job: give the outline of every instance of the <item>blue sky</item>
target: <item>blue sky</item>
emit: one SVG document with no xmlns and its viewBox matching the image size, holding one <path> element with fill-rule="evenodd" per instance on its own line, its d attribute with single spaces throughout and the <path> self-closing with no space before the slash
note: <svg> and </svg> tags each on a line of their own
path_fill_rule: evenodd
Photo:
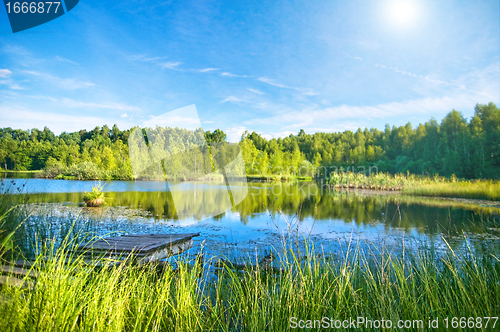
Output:
<svg viewBox="0 0 500 332">
<path fill-rule="evenodd" d="M 38 27 L 12 34 L 5 9 L 0 8 L 0 126 L 26 129 L 48 127 L 57 133 L 116 123 L 122 129 L 143 124 L 166 112 L 195 103 L 204 130 L 224 129 L 232 141 L 238 140 L 243 130 L 258 131 L 268 138 L 296 133 L 303 128 L 306 132 L 355 130 L 359 127 L 383 129 L 386 123 L 397 125 L 422 123 L 433 117 L 440 121 L 448 111 L 455 109 L 470 119 L 476 103 L 500 102 L 500 5 L 499 1 L 410 0 L 302 1 L 127 1 L 123 2 L 82 0 L 74 9 L 61 17 Z"/>
</svg>

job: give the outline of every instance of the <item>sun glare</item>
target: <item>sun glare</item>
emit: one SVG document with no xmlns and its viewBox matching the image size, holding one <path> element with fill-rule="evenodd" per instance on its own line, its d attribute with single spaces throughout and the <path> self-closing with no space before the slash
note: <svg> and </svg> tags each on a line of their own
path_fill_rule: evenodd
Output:
<svg viewBox="0 0 500 332">
<path fill-rule="evenodd" d="M 409 27 L 413 26 L 416 22 L 419 16 L 419 10 L 418 6 L 416 2 L 412 0 L 393 0 L 388 5 L 388 16 L 390 23 L 395 26 L 400 28 Z"/>
</svg>

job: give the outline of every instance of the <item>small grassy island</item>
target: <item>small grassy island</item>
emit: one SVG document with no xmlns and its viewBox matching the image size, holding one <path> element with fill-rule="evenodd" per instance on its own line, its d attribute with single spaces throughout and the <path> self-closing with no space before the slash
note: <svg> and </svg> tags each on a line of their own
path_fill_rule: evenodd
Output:
<svg viewBox="0 0 500 332">
<path fill-rule="evenodd" d="M 83 199 L 87 206 L 88 207 L 99 207 L 104 201 L 105 199 L 103 191 L 102 193 L 103 186 L 99 184 L 96 184 L 96 185 L 92 187 L 92 191 L 84 193 Z"/>
</svg>

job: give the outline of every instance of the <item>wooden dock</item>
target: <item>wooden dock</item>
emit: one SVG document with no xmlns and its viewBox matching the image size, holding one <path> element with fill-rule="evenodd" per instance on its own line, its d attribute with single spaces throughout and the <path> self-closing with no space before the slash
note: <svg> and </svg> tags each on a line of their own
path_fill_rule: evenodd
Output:
<svg viewBox="0 0 500 332">
<path fill-rule="evenodd" d="M 160 260 L 175 255 L 179 254 L 193 246 L 193 237 L 199 236 L 199 233 L 188 233 L 186 234 L 164 234 L 128 235 L 104 238 L 81 245 L 76 249 L 76 253 L 80 253 L 86 256 L 85 261 L 94 266 L 111 265 L 120 264 L 126 260 L 130 260 L 140 265 Z M 0 284 L 8 285 L 21 288 L 33 288 L 34 280 L 37 276 L 37 273 L 31 269 L 35 261 L 25 261 L 23 260 L 14 262 L 10 265 L 0 265 Z M 68 260 L 67 264 L 72 263 Z"/>
<path fill-rule="evenodd" d="M 193 237 L 199 236 L 199 233 L 187 233 L 185 234 L 166 234 L 126 235 L 114 237 L 104 238 L 97 241 L 92 241 L 78 247 L 77 251 L 83 253 L 87 256 L 102 256 L 109 258 L 121 260 L 134 257 L 139 264 L 157 261 L 164 258 L 179 254 L 193 246 Z"/>
</svg>

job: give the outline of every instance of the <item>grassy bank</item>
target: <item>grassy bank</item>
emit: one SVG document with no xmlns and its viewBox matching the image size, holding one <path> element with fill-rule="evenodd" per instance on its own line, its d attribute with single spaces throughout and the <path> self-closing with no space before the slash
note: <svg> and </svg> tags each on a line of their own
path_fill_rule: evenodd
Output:
<svg viewBox="0 0 500 332">
<path fill-rule="evenodd" d="M 247 175 L 246 178 L 249 181 L 268 181 L 266 182 L 273 181 L 297 181 L 295 180 L 302 181 L 312 181 L 314 177 L 308 176 L 307 176 L 285 175 L 267 174 L 269 175 Z"/>
<path fill-rule="evenodd" d="M 324 317 L 342 321 L 362 317 L 372 320 L 380 319 L 391 320 L 394 327 L 398 321 L 410 321 L 414 330 L 418 329 L 421 319 L 426 328 L 431 320 L 439 319 L 439 330 L 451 330 L 451 317 L 485 317 L 498 316 L 500 301 L 500 262 L 495 257 L 467 255 L 459 259 L 450 252 L 448 256 L 438 260 L 431 251 L 401 256 L 366 254 L 353 249 L 338 260 L 318 259 L 314 252 L 309 252 L 303 261 L 292 256 L 280 266 L 281 272 L 271 272 L 255 265 L 244 271 L 233 271 L 226 265 L 215 273 L 207 259 L 202 267 L 189 261 L 181 261 L 177 267 L 110 267 L 92 271 L 79 257 L 70 265 L 59 264 L 68 257 L 60 250 L 46 263 L 42 263 L 42 255 L 32 269 L 39 275 L 34 290 L 5 287 L 1 288 L 0 325 L 1 330 L 37 330 L 44 331 L 63 330 L 124 331 L 201 331 L 210 330 L 233 331 L 291 331 L 291 316 L 301 320 L 320 320 Z M 359 325 L 360 330 L 377 330 L 366 325 Z M 446 329 L 443 320 L 447 316 L 450 324 Z M 488 330 L 493 330 L 493 321 L 490 321 Z"/>
<path fill-rule="evenodd" d="M 22 171 L 14 170 L 9 170 L 1 169 L 0 167 L 0 173 L 33 173 L 39 173 L 43 171 L 41 170 L 26 170 Z"/>
<path fill-rule="evenodd" d="M 500 200 L 500 182 L 488 181 L 485 180 L 481 181 L 467 181 L 453 182 L 431 183 L 412 186 L 413 187 L 404 188 L 403 192 L 406 193 L 415 195 L 439 197 L 455 197 L 477 199 L 484 199 L 496 201 Z"/>
<path fill-rule="evenodd" d="M 380 173 L 369 176 L 349 172 L 345 173 L 340 172 L 332 174 L 328 179 L 327 183 L 330 187 L 339 188 L 347 188 L 402 191 L 407 194 L 437 197 L 447 197 L 494 200 L 500 200 L 500 181 L 484 180 L 461 180 L 454 176 L 449 178 L 437 176 L 425 176 L 410 174 L 405 175 L 401 174 L 397 174 L 393 175 L 384 173 Z"/>
<path fill-rule="evenodd" d="M 417 185 L 436 183 L 450 181 L 446 178 L 437 176 L 425 176 L 410 174 L 405 175 L 403 174 L 398 174 L 392 175 L 388 173 L 379 173 L 368 176 L 362 173 L 342 172 L 335 172 L 325 181 L 332 187 L 369 189 L 382 190 L 400 190 L 407 187 L 411 187 Z"/>
<path fill-rule="evenodd" d="M 42 178 L 68 180 L 134 180 L 132 170 L 126 168 L 115 171 L 103 170 L 94 164 L 88 162 L 70 167 L 64 167 L 58 164 L 40 171 L 32 171 L 36 177 Z M 246 178 L 249 181 L 292 181 L 296 180 L 303 181 L 312 181 L 314 177 L 308 176 L 286 175 L 266 174 L 268 175 L 247 175 Z M 198 174 L 189 174 L 181 175 L 174 180 L 178 181 L 210 181 L 214 180 L 219 181 L 223 180 L 222 175 L 217 173 L 211 173 L 202 177 Z M 144 180 L 161 181 L 165 178 L 160 179 L 142 178 L 136 180 Z"/>
</svg>

